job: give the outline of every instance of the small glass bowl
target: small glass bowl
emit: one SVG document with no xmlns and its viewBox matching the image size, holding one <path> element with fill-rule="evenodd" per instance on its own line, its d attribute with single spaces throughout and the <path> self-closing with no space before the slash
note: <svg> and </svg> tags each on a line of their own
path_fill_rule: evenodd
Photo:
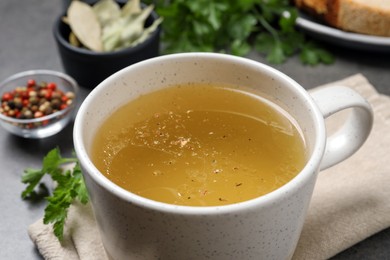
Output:
<svg viewBox="0 0 390 260">
<path fill-rule="evenodd" d="M 18 73 L 11 76 L 0 83 L 0 100 L 4 93 L 12 91 L 18 87 L 22 87 L 26 86 L 27 82 L 32 79 L 38 84 L 42 82 L 50 83 L 51 82 L 56 83 L 58 89 L 64 93 L 73 92 L 75 96 L 71 104 L 70 104 L 65 108 L 56 112 L 38 118 L 26 119 L 19 119 L 4 115 L 0 112 L 0 125 L 11 133 L 26 138 L 32 138 L 36 139 L 51 136 L 62 130 L 69 122 L 73 118 L 74 112 L 77 102 L 78 91 L 79 89 L 75 80 L 66 74 L 60 72 L 48 70 L 32 70 Z"/>
</svg>

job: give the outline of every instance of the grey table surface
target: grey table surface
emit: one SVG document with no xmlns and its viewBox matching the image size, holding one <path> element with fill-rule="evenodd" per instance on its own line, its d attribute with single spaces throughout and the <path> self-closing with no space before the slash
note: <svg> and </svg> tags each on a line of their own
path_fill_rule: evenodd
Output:
<svg viewBox="0 0 390 260">
<path fill-rule="evenodd" d="M 27 167 L 39 168 L 41 164 L 42 157 L 51 149 L 58 146 L 65 156 L 71 155 L 73 149 L 72 132 L 72 123 L 57 135 L 41 140 L 29 140 L 14 136 L 0 129 L 0 220 L 0 259 L 43 259 L 29 238 L 27 232 L 28 226 L 42 216 L 45 202 L 27 203 L 21 199 L 20 194 L 24 187 L 20 180 L 23 170 Z M 63 12 L 63 2 L 59 0 L 0 0 L 0 81 L 11 75 L 21 71 L 33 69 L 44 69 L 63 70 L 57 51 L 52 33 L 52 28 L 55 18 Z M 361 72 L 376 88 L 381 93 L 390 95 L 390 48 L 388 54 L 363 51 L 339 47 L 335 45 L 326 45 L 337 56 L 334 65 L 321 65 L 313 67 L 302 65 L 296 57 L 281 65 L 274 66 L 294 79 L 307 89 L 347 77 Z M 390 259 L 390 229 L 386 229 L 334 257 L 333 259 Z M 255 53 L 251 53 L 250 58 L 266 63 L 265 58 Z M 83 99 L 90 90 L 81 88 Z"/>
</svg>

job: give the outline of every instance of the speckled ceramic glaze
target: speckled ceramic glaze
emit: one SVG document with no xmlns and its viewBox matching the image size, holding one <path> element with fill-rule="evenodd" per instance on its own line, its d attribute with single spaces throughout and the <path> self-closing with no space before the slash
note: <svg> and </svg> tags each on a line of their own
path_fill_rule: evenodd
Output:
<svg viewBox="0 0 390 260">
<path fill-rule="evenodd" d="M 310 95 L 297 83 L 282 73 L 267 66 L 251 60 L 222 54 L 202 53 L 189 53 L 164 56 L 144 61 L 121 70 L 104 81 L 92 91 L 83 103 L 76 118 L 74 130 L 74 141 L 76 152 L 82 167 L 105 249 L 108 255 L 114 259 L 291 259 L 301 231 L 319 169 L 331 166 L 345 159 L 359 148 L 368 136 L 372 123 L 372 115 L 369 104 L 358 94 L 349 89 L 341 87 L 324 88 Z M 271 98 L 293 116 L 299 124 L 304 136 L 309 156 L 306 166 L 292 181 L 273 192 L 261 197 L 244 202 L 225 206 L 199 207 L 177 206 L 158 202 L 137 196 L 117 186 L 104 177 L 95 167 L 89 157 L 91 145 L 95 132 L 106 118 L 119 107 L 145 93 L 168 86 L 187 82 L 217 82 L 244 86 L 260 91 Z M 338 111 L 352 107 L 352 114 L 338 133 L 327 139 L 324 118 Z"/>
</svg>

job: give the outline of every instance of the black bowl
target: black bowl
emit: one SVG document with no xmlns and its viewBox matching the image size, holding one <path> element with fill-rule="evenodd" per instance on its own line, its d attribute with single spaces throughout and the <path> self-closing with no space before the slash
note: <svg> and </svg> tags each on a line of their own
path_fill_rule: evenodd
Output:
<svg viewBox="0 0 390 260">
<path fill-rule="evenodd" d="M 69 26 L 62 21 L 63 14 L 57 18 L 53 28 L 54 36 L 61 59 L 63 67 L 66 73 L 73 77 L 77 81 L 80 86 L 88 88 L 93 88 L 106 78 L 121 69 L 137 62 L 154 57 L 159 56 L 161 25 L 143 42 L 133 47 L 111 52 L 97 52 L 82 48 L 76 47 L 70 44 L 68 40 L 71 30 Z M 146 27 L 150 26 L 159 16 L 153 11 L 146 21 L 145 24 Z"/>
</svg>

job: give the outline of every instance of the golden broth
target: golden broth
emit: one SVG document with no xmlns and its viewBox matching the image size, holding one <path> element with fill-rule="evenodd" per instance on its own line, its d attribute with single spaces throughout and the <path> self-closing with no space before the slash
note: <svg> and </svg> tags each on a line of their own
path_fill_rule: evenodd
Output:
<svg viewBox="0 0 390 260">
<path fill-rule="evenodd" d="M 95 136 L 92 151 L 92 161 L 107 178 L 123 188 L 141 196 L 158 201 L 173 204 L 195 206 L 210 206 L 230 204 L 244 201 L 264 195 L 284 185 L 297 175 L 303 167 L 306 161 L 304 141 L 296 125 L 285 111 L 268 100 L 238 89 L 226 86 L 198 84 L 175 86 L 147 94 L 125 105 L 112 114 L 103 124 Z"/>
</svg>

